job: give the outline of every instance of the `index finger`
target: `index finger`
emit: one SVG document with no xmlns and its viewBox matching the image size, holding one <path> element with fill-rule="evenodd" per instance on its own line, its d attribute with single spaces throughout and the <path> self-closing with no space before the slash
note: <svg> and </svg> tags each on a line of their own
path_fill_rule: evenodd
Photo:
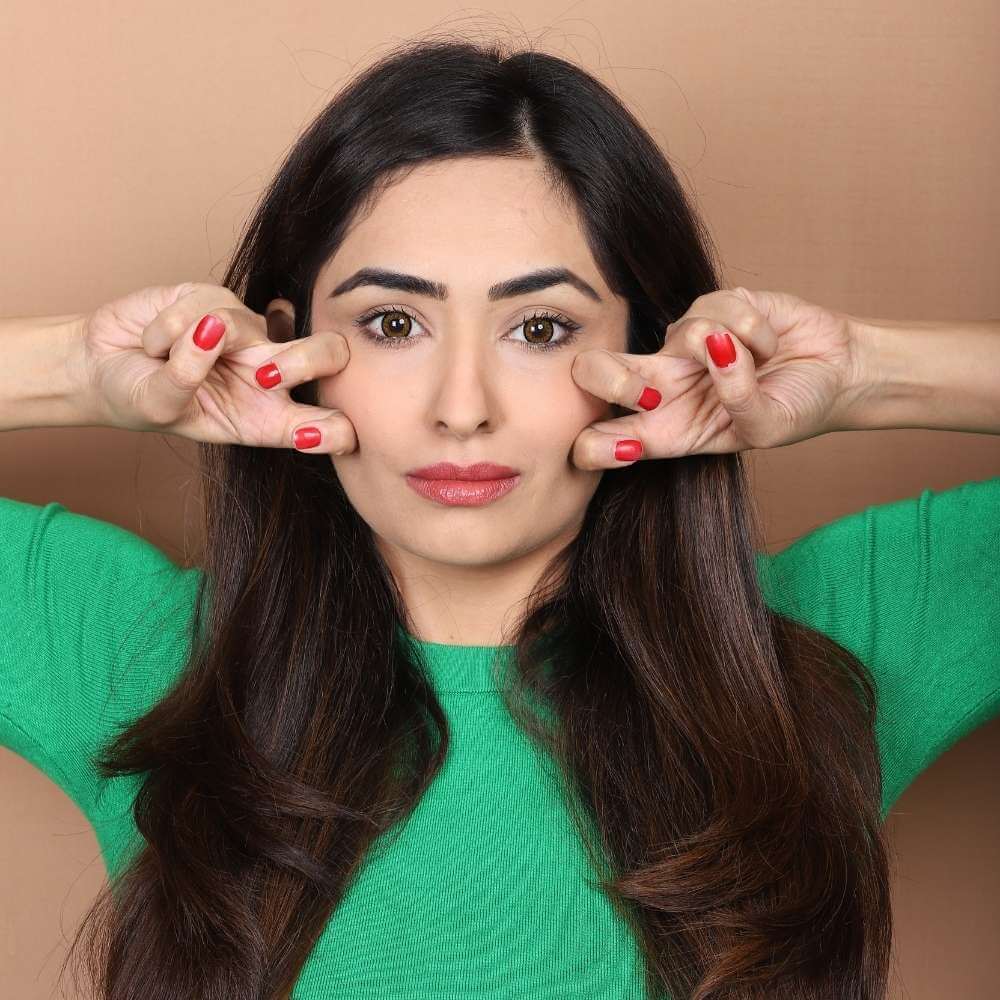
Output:
<svg viewBox="0 0 1000 1000">
<path fill-rule="evenodd" d="M 154 358 L 166 358 L 179 338 L 193 335 L 201 322 L 209 315 L 217 317 L 223 324 L 227 351 L 250 346 L 267 339 L 267 320 L 246 307 L 232 291 L 222 286 L 205 283 L 195 285 L 193 290 L 160 312 L 142 331 L 142 345 L 145 353 Z"/>
<path fill-rule="evenodd" d="M 634 370 L 626 363 L 625 356 L 602 348 L 594 348 L 579 352 L 574 358 L 571 367 L 571 375 L 576 383 L 582 388 L 603 400 L 633 409 L 650 410 L 658 406 L 662 398 L 661 394 L 649 381 L 642 372 Z M 641 368 L 647 362 L 632 362 Z"/>
</svg>

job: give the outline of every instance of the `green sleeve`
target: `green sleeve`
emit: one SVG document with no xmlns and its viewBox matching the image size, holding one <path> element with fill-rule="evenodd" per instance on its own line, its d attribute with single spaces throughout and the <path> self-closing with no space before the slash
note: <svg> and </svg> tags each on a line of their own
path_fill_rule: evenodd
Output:
<svg viewBox="0 0 1000 1000">
<path fill-rule="evenodd" d="M 773 556 L 758 555 L 762 589 L 770 607 L 829 635 L 860 658 L 873 673 L 880 694 L 876 725 L 883 771 L 883 815 L 921 772 L 971 730 L 1000 714 L 1000 476 L 939 491 L 925 489 L 917 496 L 860 510 L 815 529 Z"/>
<path fill-rule="evenodd" d="M 181 569 L 148 541 L 116 525 L 70 511 L 57 502 L 40 506 L 0 497 L 0 744 L 30 761 L 54 781 L 90 816 L 99 783 L 91 758 L 104 740 L 147 708 L 156 694 L 165 688 L 185 651 L 186 629 L 198 571 Z"/>
</svg>

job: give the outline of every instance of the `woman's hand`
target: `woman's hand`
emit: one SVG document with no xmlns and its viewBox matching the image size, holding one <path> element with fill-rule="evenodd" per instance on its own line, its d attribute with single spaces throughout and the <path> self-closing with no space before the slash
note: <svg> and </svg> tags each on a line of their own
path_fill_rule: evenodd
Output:
<svg viewBox="0 0 1000 1000">
<path fill-rule="evenodd" d="M 773 448 L 852 426 L 846 414 L 869 383 L 864 352 L 849 315 L 825 309 L 786 292 L 753 291 L 738 286 L 698 297 L 683 316 L 668 326 L 664 345 L 656 354 L 633 354 L 594 349 L 577 354 L 572 369 L 575 382 L 598 397 L 638 412 L 592 423 L 579 434 L 572 449 L 573 464 L 584 469 L 615 468 L 640 458 L 672 458 L 701 453 L 729 453 L 752 448 Z M 624 438 L 642 443 L 641 455 L 615 460 L 616 444 Z M 724 336 L 716 341 L 722 361 L 735 356 L 735 361 L 721 368 L 710 357 L 706 338 L 715 332 Z M 647 385 L 663 396 L 657 404 L 654 393 L 645 394 L 654 407 L 647 411 L 637 402 Z"/>
<path fill-rule="evenodd" d="M 268 323 L 280 334 L 281 311 L 268 309 L 268 317 L 252 312 L 230 289 L 207 282 L 144 288 L 103 306 L 85 318 L 78 362 L 104 424 L 125 429 L 167 432 L 196 441 L 279 448 L 294 447 L 314 453 L 346 454 L 358 447 L 353 425 L 341 411 L 302 404 L 290 399 L 289 390 L 298 384 L 340 372 L 349 363 L 349 346 L 341 333 L 320 333 L 284 343 L 269 338 Z M 280 384 L 255 373 L 272 360 L 280 374 Z M 298 433 L 314 427 L 320 435 Z"/>
</svg>

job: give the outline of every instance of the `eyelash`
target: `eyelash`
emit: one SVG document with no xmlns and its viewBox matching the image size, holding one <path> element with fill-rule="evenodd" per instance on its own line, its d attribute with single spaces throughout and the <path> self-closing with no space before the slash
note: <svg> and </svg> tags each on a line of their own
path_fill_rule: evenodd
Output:
<svg viewBox="0 0 1000 1000">
<path fill-rule="evenodd" d="M 553 319 L 566 330 L 566 335 L 556 343 L 542 344 L 531 344 L 526 341 L 518 342 L 522 347 L 530 351 L 545 351 L 556 350 L 566 346 L 575 340 L 581 325 L 558 313 L 542 311 L 523 318 L 512 330 L 536 319 Z M 392 338 L 373 334 L 365 328 L 375 318 L 394 312 L 403 313 L 419 324 L 419 320 L 403 307 L 399 306 L 375 308 L 353 322 L 359 327 L 365 337 L 379 346 L 391 349 L 398 349 L 415 338 L 409 337 Z"/>
</svg>

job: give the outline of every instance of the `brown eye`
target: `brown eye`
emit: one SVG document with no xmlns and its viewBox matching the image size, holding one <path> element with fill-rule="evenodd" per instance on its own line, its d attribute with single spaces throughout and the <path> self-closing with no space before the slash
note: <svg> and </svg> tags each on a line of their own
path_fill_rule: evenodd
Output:
<svg viewBox="0 0 1000 1000">
<path fill-rule="evenodd" d="M 412 323 L 412 319 L 409 314 L 398 311 L 390 311 L 382 314 L 380 326 L 382 333 L 387 337 L 393 339 L 407 339 Z"/>
<path fill-rule="evenodd" d="M 531 344 L 546 344 L 551 340 L 553 333 L 553 325 L 551 317 L 534 317 L 528 320 L 524 323 L 522 328 L 525 334 L 526 341 Z"/>
</svg>

